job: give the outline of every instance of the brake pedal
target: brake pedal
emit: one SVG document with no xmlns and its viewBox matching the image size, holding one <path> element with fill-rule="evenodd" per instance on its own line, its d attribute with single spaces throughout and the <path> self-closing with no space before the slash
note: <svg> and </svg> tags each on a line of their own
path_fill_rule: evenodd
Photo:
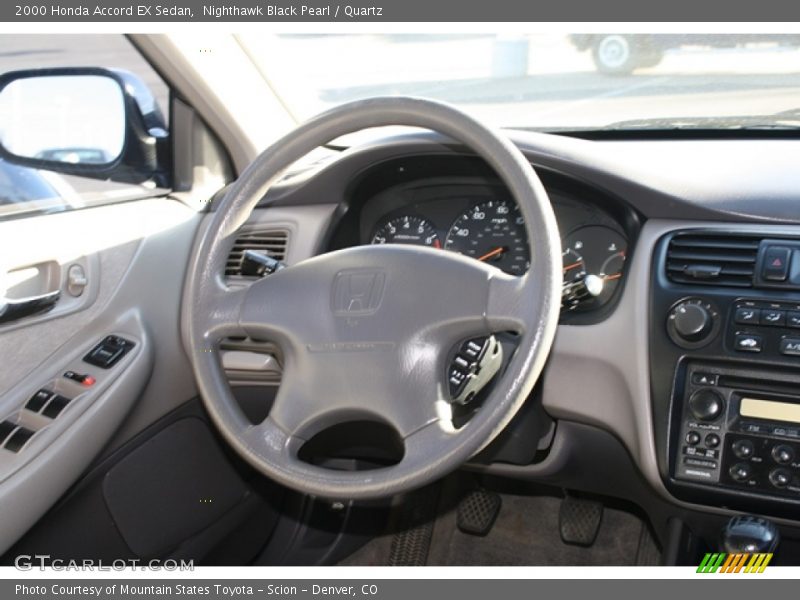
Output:
<svg viewBox="0 0 800 600">
<path fill-rule="evenodd" d="M 457 527 L 464 533 L 477 536 L 487 536 L 495 522 L 502 504 L 501 495 L 483 490 L 476 490 L 469 493 L 459 504 L 457 511 Z"/>
<path fill-rule="evenodd" d="M 603 514 L 603 505 L 598 502 L 566 497 L 561 503 L 559 514 L 559 530 L 562 541 L 567 544 L 583 546 L 590 546 L 595 542 L 600 526 Z"/>
</svg>

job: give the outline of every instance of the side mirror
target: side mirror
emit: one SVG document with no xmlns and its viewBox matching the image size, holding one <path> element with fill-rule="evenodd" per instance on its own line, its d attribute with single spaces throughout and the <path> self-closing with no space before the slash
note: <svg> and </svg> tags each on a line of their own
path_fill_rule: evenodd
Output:
<svg viewBox="0 0 800 600">
<path fill-rule="evenodd" d="M 169 142 L 166 124 L 151 93 L 139 79 L 129 72 L 96 68 L 60 68 L 8 72 L 0 76 L 0 158 L 12 164 L 97 179 L 169 187 Z"/>
</svg>

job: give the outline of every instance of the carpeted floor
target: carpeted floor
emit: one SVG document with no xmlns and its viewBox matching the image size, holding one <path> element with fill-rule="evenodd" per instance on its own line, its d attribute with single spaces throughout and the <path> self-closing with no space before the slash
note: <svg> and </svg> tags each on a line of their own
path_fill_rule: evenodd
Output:
<svg viewBox="0 0 800 600">
<path fill-rule="evenodd" d="M 413 540 L 431 537 L 426 557 L 424 552 L 417 563 L 442 566 L 479 565 L 530 565 L 553 566 L 559 565 L 590 566 L 659 564 L 659 553 L 644 523 L 634 514 L 605 507 L 596 542 L 589 548 L 562 543 L 559 533 L 559 515 L 560 499 L 548 496 L 529 496 L 502 494 L 502 507 L 493 527 L 487 536 L 481 537 L 465 534 L 456 527 L 456 507 L 442 511 L 433 523 L 432 534 L 411 526 Z M 398 536 L 390 534 L 376 538 L 340 564 L 346 565 L 381 565 L 396 564 Z M 395 528 L 397 534 L 402 534 L 403 528 Z"/>
</svg>

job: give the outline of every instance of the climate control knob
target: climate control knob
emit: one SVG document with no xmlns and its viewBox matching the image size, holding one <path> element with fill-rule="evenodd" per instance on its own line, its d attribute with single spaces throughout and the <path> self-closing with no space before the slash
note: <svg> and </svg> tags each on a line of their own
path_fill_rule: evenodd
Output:
<svg viewBox="0 0 800 600">
<path fill-rule="evenodd" d="M 697 391 L 690 397 L 688 405 L 691 413 L 694 418 L 700 421 L 711 421 L 715 420 L 722 414 L 725 405 L 725 401 L 719 393 L 711 389 L 706 388 Z"/>
<path fill-rule="evenodd" d="M 668 315 L 667 322 L 667 331 L 673 341 L 681 347 L 696 348 L 704 345 L 712 339 L 719 329 L 717 309 L 710 303 L 699 298 L 686 298 L 673 306 Z"/>
</svg>

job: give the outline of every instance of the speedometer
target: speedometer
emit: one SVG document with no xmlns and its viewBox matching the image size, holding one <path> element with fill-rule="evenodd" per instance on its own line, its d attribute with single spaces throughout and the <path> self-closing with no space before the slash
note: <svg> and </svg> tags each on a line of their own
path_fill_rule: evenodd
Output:
<svg viewBox="0 0 800 600">
<path fill-rule="evenodd" d="M 521 275 L 530 267 L 530 256 L 524 222 L 518 206 L 510 202 L 493 200 L 477 204 L 458 217 L 451 226 L 445 241 L 445 248 L 494 265 L 510 274 Z"/>
</svg>

